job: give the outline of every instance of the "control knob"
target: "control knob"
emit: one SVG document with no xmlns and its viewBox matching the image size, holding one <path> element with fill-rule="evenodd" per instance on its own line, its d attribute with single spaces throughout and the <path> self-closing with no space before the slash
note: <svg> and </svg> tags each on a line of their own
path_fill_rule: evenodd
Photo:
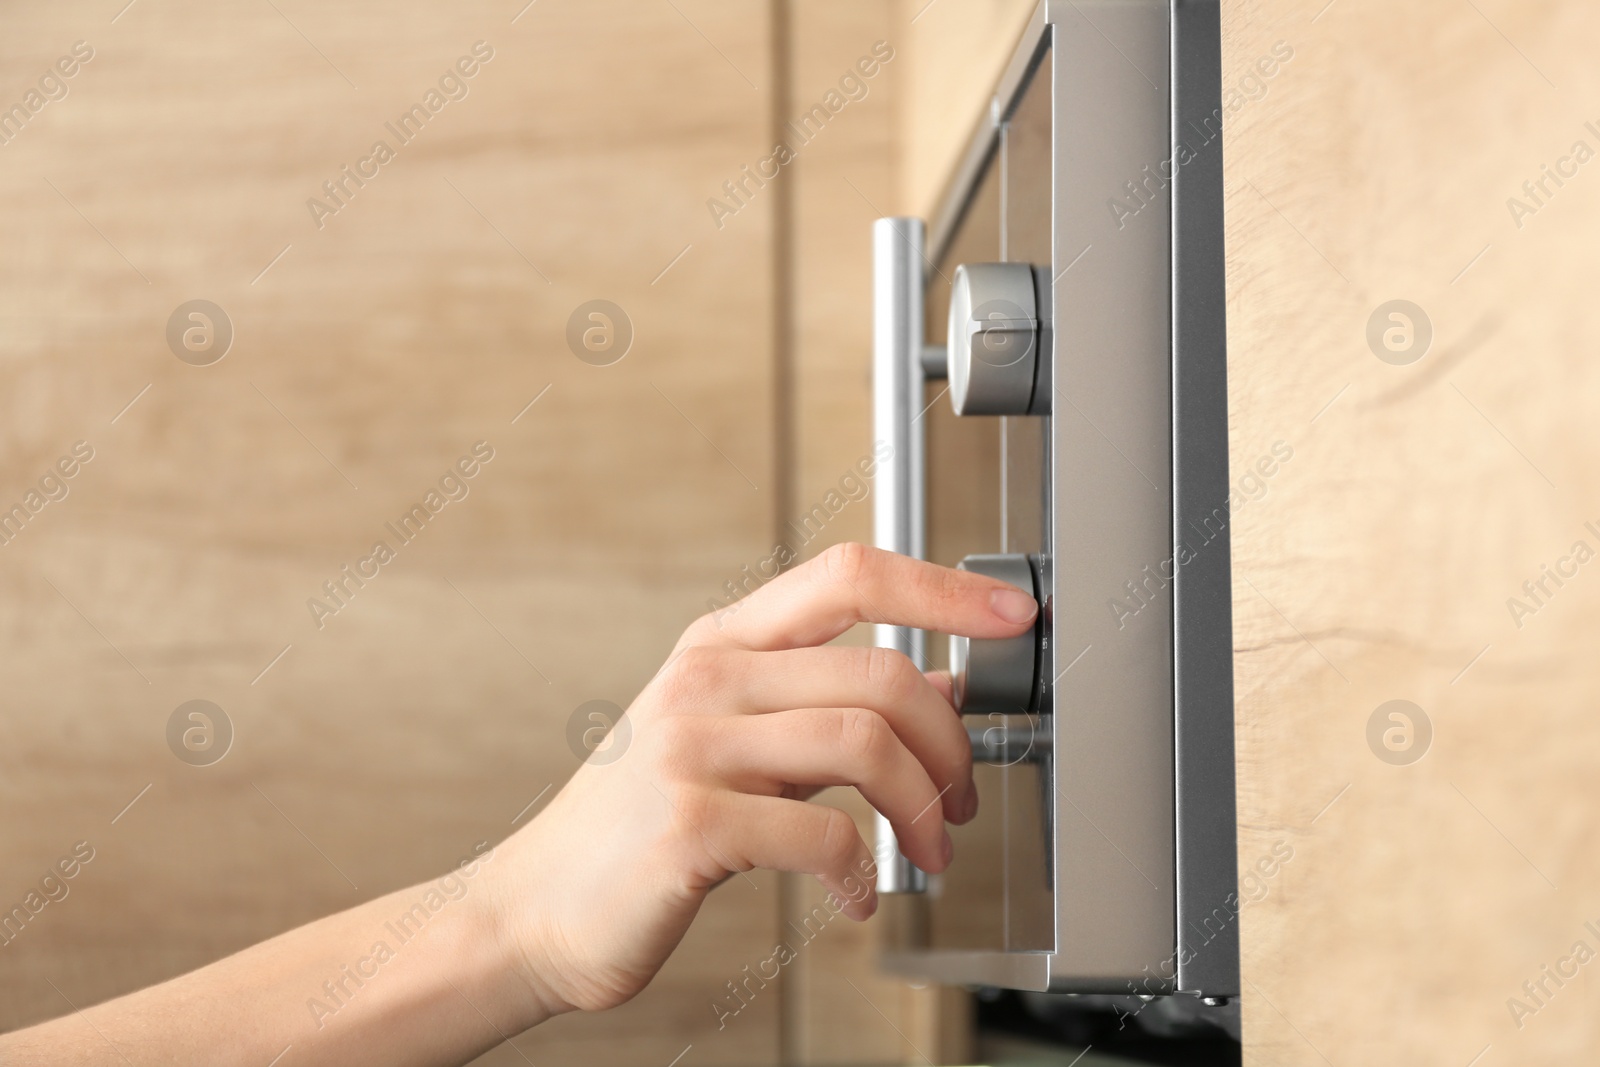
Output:
<svg viewBox="0 0 1600 1067">
<path fill-rule="evenodd" d="M 1037 270 L 1025 263 L 989 263 L 959 265 L 953 278 L 947 335 L 948 376 L 953 407 L 957 415 L 1016 415 L 1049 413 L 1049 269 Z"/>
<path fill-rule="evenodd" d="M 953 635 L 950 640 L 950 667 L 955 708 L 963 715 L 1033 713 L 1044 613 L 1042 609 L 1033 627 L 1018 636 L 999 639 L 972 639 Z M 957 567 L 1012 584 L 1039 599 L 1039 590 L 1034 568 L 1027 556 L 1018 554 L 969 555 Z"/>
</svg>

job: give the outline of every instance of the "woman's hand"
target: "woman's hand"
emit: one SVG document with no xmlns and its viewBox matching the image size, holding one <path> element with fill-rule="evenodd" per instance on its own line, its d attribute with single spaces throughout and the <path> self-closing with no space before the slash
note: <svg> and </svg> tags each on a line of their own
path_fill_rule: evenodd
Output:
<svg viewBox="0 0 1600 1067">
<path fill-rule="evenodd" d="M 1031 595 L 990 579 L 846 544 L 770 582 L 733 609 L 697 621 L 627 713 L 628 746 L 605 763 L 591 758 L 532 824 L 443 878 L 394 892 L 285 933 L 167 982 L 1 1037 L 0 1061 L 52 1065 L 200 1062 L 226 1067 L 286 1063 L 426 1067 L 462 1063 L 557 1012 L 620 1005 L 645 986 L 677 945 L 709 890 L 733 873 L 759 867 L 813 873 L 837 898 L 834 906 L 858 920 L 875 910 L 872 857 L 848 815 L 804 801 L 826 785 L 854 785 L 892 821 L 904 852 L 924 870 L 942 871 L 951 857 L 945 822 L 965 822 L 976 813 L 969 744 L 940 678 L 930 681 L 902 655 L 877 649 L 819 647 L 863 620 L 983 637 L 1013 636 L 1031 623 L 1037 609 Z"/>
<path fill-rule="evenodd" d="M 628 709 L 626 749 L 587 763 L 537 818 L 497 849 L 489 904 L 542 1014 L 608 1008 L 628 1000 L 646 985 L 678 944 L 709 890 L 733 874 L 757 867 L 814 874 L 852 919 L 866 919 L 876 909 L 872 855 L 848 814 L 804 801 L 826 786 L 853 785 L 892 822 L 903 852 L 925 871 L 942 872 L 952 857 L 946 822 L 967 823 L 978 810 L 967 736 L 941 678 L 933 682 L 900 653 L 877 648 L 821 647 L 859 622 L 887 623 L 982 638 L 1012 636 L 1031 624 L 1038 606 L 1031 595 L 991 579 L 846 543 L 771 581 L 730 610 L 701 618 L 686 631 L 666 664 Z"/>
</svg>

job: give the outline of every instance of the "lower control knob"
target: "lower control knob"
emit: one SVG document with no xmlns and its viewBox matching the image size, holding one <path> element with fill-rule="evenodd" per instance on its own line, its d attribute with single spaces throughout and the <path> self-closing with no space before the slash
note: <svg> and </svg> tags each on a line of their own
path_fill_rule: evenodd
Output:
<svg viewBox="0 0 1600 1067">
<path fill-rule="evenodd" d="M 1033 711 L 1039 650 L 1039 629 L 1044 615 L 1042 611 L 1033 628 L 1016 637 L 999 639 L 972 639 L 953 635 L 950 640 L 950 665 L 954 703 L 960 714 L 1026 714 Z M 1038 598 L 1039 591 L 1034 569 L 1027 556 L 1018 554 L 971 555 L 958 564 L 958 568 L 1007 582 Z"/>
</svg>

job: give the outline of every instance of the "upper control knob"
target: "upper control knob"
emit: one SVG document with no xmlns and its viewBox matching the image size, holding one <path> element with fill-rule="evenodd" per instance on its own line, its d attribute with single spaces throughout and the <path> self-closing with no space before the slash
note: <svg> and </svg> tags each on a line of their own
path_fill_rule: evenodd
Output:
<svg viewBox="0 0 1600 1067">
<path fill-rule="evenodd" d="M 1006 415 L 1039 414 L 1048 410 L 1048 355 L 1041 359 L 1048 322 L 1048 277 L 1037 278 L 1034 268 L 1021 262 L 958 265 L 952 285 L 947 341 L 948 376 L 953 407 L 957 415 Z"/>
<path fill-rule="evenodd" d="M 1044 611 L 1033 627 L 1016 637 L 997 639 L 972 639 L 953 635 L 950 640 L 950 667 L 955 708 L 962 714 L 1030 714 L 1035 694 L 1040 632 Z M 1039 594 L 1032 564 L 1024 554 L 970 555 L 957 567 L 1009 583 L 1038 598 Z"/>
</svg>

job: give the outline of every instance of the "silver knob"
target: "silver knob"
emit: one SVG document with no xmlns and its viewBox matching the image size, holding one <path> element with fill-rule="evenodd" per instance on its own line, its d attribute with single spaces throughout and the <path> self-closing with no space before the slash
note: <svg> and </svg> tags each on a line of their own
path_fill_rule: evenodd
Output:
<svg viewBox="0 0 1600 1067">
<path fill-rule="evenodd" d="M 950 640 L 950 665 L 954 703 L 960 714 L 1025 714 L 1031 712 L 1036 686 L 1040 622 L 1033 628 L 1016 637 L 1002 639 L 971 639 L 953 635 Z M 959 564 L 959 568 L 1007 582 L 1038 598 L 1038 591 L 1032 566 L 1027 556 L 1018 554 L 970 555 Z"/>
<path fill-rule="evenodd" d="M 1040 323 L 1049 317 L 1041 314 L 1034 269 L 1023 262 L 959 265 L 953 280 L 947 337 L 949 382 L 953 407 L 957 415 L 1018 415 L 1044 412 L 1048 399 L 1048 387 L 1038 390 L 1041 367 L 1040 349 L 1044 331 Z"/>
</svg>

